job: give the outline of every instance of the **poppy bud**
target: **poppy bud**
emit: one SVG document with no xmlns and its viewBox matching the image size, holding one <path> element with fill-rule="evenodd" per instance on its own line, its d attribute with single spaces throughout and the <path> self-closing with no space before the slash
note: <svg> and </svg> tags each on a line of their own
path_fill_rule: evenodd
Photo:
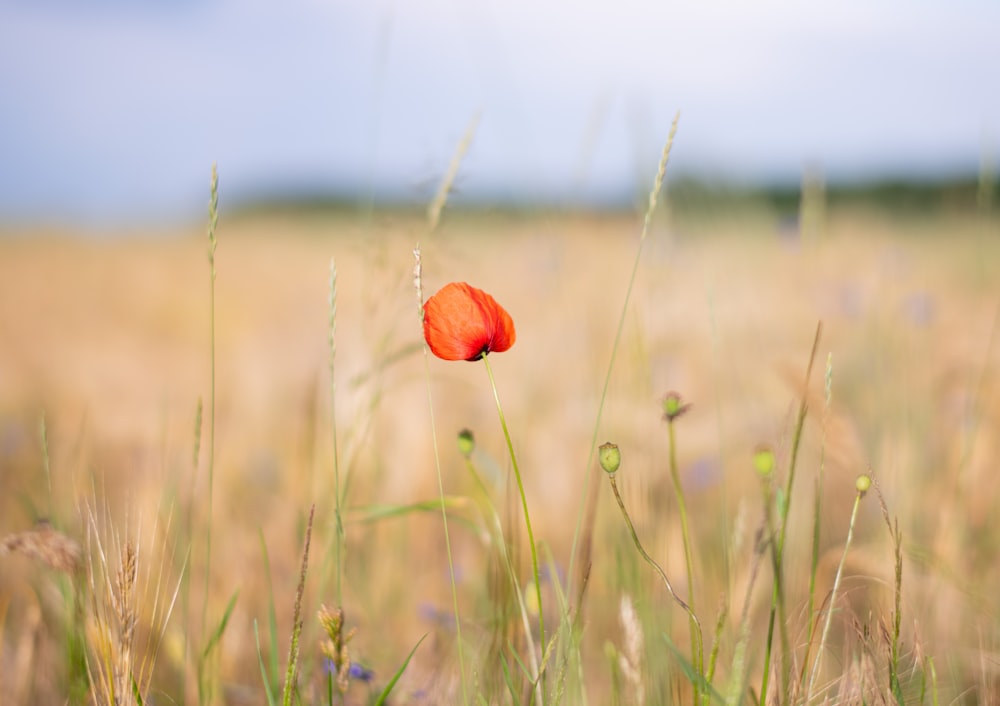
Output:
<svg viewBox="0 0 1000 706">
<path fill-rule="evenodd" d="M 616 473 L 620 466 L 621 460 L 621 454 L 618 446 L 609 442 L 599 446 L 599 461 L 602 468 L 607 473 L 612 475 Z"/>
<path fill-rule="evenodd" d="M 678 392 L 668 392 L 663 401 L 664 417 L 668 422 L 671 422 L 685 413 L 690 409 L 691 404 L 684 404 L 681 397 Z"/>
<path fill-rule="evenodd" d="M 764 446 L 760 446 L 755 449 L 753 457 L 753 464 L 756 471 L 763 479 L 773 474 L 775 465 L 775 459 L 773 451 L 770 447 Z"/>
<path fill-rule="evenodd" d="M 463 429 L 458 434 L 457 442 L 459 450 L 463 457 L 469 458 L 474 450 L 475 444 L 474 436 L 472 431 L 468 429 Z"/>
<path fill-rule="evenodd" d="M 866 474 L 860 474 L 856 480 L 856 489 L 862 496 L 870 489 L 872 482 L 870 475 Z"/>
</svg>

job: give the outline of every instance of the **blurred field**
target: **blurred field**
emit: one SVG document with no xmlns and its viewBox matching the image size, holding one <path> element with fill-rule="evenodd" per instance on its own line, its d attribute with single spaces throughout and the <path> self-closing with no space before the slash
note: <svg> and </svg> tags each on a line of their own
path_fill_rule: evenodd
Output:
<svg viewBox="0 0 1000 706">
<path fill-rule="evenodd" d="M 697 607 L 710 628 L 723 601 L 731 613 L 719 665 L 729 662 L 761 510 L 750 454 L 759 443 L 772 444 L 783 470 L 814 331 L 823 322 L 789 535 L 793 634 L 801 641 L 813 489 L 826 439 L 819 590 L 825 596 L 842 550 L 857 474 L 871 469 L 904 535 L 903 646 L 908 655 L 933 657 L 942 702 L 994 700 L 1000 644 L 997 510 L 1000 448 L 1000 235 L 995 224 L 957 215 L 894 219 L 871 211 L 832 211 L 821 229 L 803 235 L 765 210 L 657 219 L 643 252 L 597 442 L 614 441 L 623 449 L 622 485 L 644 544 L 682 587 L 684 568 L 659 400 L 676 389 L 694 408 L 678 422 L 679 457 L 695 536 Z M 424 297 L 451 280 L 465 280 L 492 293 L 516 321 L 518 341 L 510 351 L 490 357 L 523 473 L 535 531 L 562 572 L 568 570 L 600 395 L 642 224 L 630 216 L 458 214 L 429 236 L 421 219 L 405 215 L 274 217 L 221 220 L 216 258 L 216 456 L 209 614 L 217 617 L 236 590 L 239 596 L 219 654 L 220 699 L 228 703 L 264 703 L 252 621 L 265 633 L 270 580 L 274 587 L 281 649 L 286 650 L 305 518 L 312 502 L 318 509 L 306 595 L 303 684 L 318 680 L 319 603 L 332 604 L 332 445 L 327 302 L 330 257 L 337 265 L 336 408 L 341 466 L 349 475 L 344 609 L 358 630 L 352 653 L 385 681 L 425 631 L 431 633 L 398 687 L 399 702 L 445 703 L 456 688 L 449 587 L 439 513 L 413 513 L 370 522 L 372 505 L 403 505 L 437 498 L 427 382 L 413 280 L 413 246 L 422 244 Z M 175 586 L 186 563 L 191 594 L 165 627 L 152 687 L 159 703 L 193 703 L 191 664 L 183 636 L 200 633 L 205 564 L 207 405 L 197 468 L 194 463 L 196 407 L 209 399 L 209 273 L 202 227 L 183 232 L 93 237 L 48 232 L 6 233 L 0 246 L 0 536 L 29 529 L 41 516 L 83 542 L 88 507 L 107 507 L 110 524 L 141 541 L 140 567 L 151 567 L 153 582 Z M 64 703 L 60 686 L 60 609 L 51 572 L 15 555 L 0 557 L 0 703 Z M 615 504 L 602 485 L 582 652 L 590 703 L 606 703 L 613 686 L 604 643 L 622 644 L 618 597 L 627 592 L 649 620 L 646 640 L 687 626 L 657 582 L 630 552 Z M 473 489 L 453 440 L 464 426 L 476 431 L 476 460 L 503 498 L 508 462 L 488 382 L 480 364 L 427 361 L 446 493 L 467 496 Z M 891 609 L 892 548 L 876 497 L 865 498 L 845 574 L 846 610 L 837 614 L 826 679 L 849 673 L 855 656 L 845 636 L 877 627 Z M 474 512 L 458 512 L 452 528 L 466 640 L 488 642 L 486 563 Z M 770 583 L 761 578 L 752 605 L 765 620 Z M 823 387 L 828 353 L 832 358 L 832 407 L 826 412 Z M 44 472 L 40 424 L 44 414 L 52 485 Z M 271 576 L 264 571 L 261 537 L 270 552 Z"/>
</svg>

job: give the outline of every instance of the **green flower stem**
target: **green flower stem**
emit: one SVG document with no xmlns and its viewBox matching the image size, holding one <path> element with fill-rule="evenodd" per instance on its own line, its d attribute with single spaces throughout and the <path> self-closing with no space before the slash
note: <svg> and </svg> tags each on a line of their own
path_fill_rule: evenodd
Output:
<svg viewBox="0 0 1000 706">
<path fill-rule="evenodd" d="M 522 479 L 506 421 L 502 408 L 491 367 L 488 360 L 488 356 L 484 355 L 482 359 L 484 362 L 496 403 L 500 422 L 504 433 L 522 504 L 532 561 L 533 576 L 539 615 L 539 627 L 540 643 L 543 655 L 546 648 L 543 608 L 537 551 Z"/>
<path fill-rule="evenodd" d="M 672 598 L 688 615 L 692 630 L 694 647 L 693 661 L 698 665 L 703 664 L 703 644 L 702 629 L 697 617 L 689 605 L 677 595 L 665 573 L 660 566 L 646 551 L 642 546 L 624 503 L 617 485 L 615 474 L 608 474 L 613 492 L 636 548 L 645 561 L 657 572 Z M 699 700 L 699 684 L 694 683 L 694 699 L 696 706 Z M 701 672 L 699 667 L 699 678 L 704 676 Z"/>
<path fill-rule="evenodd" d="M 678 504 L 687 574 L 688 599 L 690 603 L 690 616 L 694 615 L 694 577 L 690 536 L 687 519 L 686 504 L 681 483 L 676 456 L 676 445 L 674 423 L 674 418 L 668 418 L 669 450 L 669 465 L 675 493 Z M 692 657 L 696 671 L 703 676 L 702 656 L 696 649 L 696 623 L 691 622 L 691 641 Z"/>
</svg>

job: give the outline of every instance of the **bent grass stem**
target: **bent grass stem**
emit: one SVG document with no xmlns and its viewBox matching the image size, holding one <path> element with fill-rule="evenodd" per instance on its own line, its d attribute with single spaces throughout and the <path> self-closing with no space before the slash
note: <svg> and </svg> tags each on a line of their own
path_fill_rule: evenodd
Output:
<svg viewBox="0 0 1000 706">
<path fill-rule="evenodd" d="M 621 496 L 614 474 L 608 474 L 613 492 L 634 543 L 642 558 L 656 571 L 673 599 L 688 615 L 692 631 L 692 641 L 695 646 L 695 652 L 692 657 L 699 670 L 698 678 L 704 678 L 699 668 L 702 663 L 703 645 L 702 629 L 699 620 L 691 608 L 674 590 L 666 574 L 657 562 L 646 552 L 641 543 Z M 700 685 L 693 682 L 694 692 L 694 702 L 697 706 L 699 699 Z"/>
</svg>

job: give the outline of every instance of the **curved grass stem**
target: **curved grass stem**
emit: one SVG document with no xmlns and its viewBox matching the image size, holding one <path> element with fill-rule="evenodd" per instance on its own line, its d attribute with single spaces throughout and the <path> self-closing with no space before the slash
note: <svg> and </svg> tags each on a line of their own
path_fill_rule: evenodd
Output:
<svg viewBox="0 0 1000 706">
<path fill-rule="evenodd" d="M 609 478 L 615 498 L 625 521 L 634 544 L 642 557 L 657 573 L 673 599 L 687 614 L 691 625 L 693 650 L 692 662 L 698 666 L 698 680 L 702 679 L 704 675 L 700 667 L 703 663 L 703 640 L 701 624 L 691 607 L 674 590 L 671 583 L 660 565 L 646 552 L 639 539 L 618 488 L 615 475 L 609 473 Z M 694 691 L 694 704 L 698 704 L 700 691 L 700 683 L 693 683 Z"/>
</svg>

